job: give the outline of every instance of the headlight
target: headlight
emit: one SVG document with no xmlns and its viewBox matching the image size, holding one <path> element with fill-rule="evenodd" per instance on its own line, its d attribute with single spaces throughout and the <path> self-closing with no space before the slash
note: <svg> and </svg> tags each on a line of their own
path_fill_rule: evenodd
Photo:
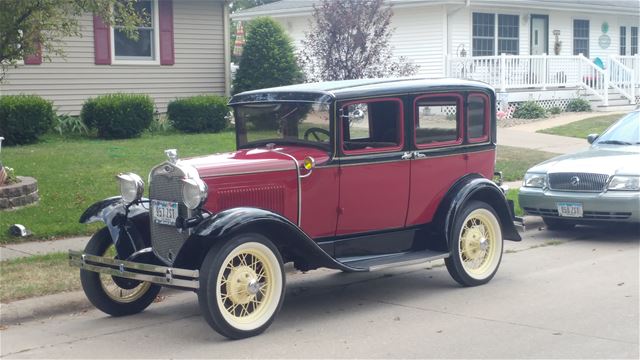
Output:
<svg viewBox="0 0 640 360">
<path fill-rule="evenodd" d="M 137 175 L 133 173 L 122 173 L 116 176 L 119 182 L 120 188 L 120 192 L 123 200 L 128 204 L 132 203 L 140 199 L 144 192 L 144 183 L 142 179 Z"/>
<path fill-rule="evenodd" d="M 206 183 L 198 178 L 189 178 L 183 180 L 183 187 L 182 191 L 184 204 L 190 209 L 195 209 L 202 205 L 206 201 L 208 193 L 208 189 Z"/>
<path fill-rule="evenodd" d="M 614 176 L 609 183 L 608 190 L 636 191 L 640 191 L 640 176 Z"/>
<path fill-rule="evenodd" d="M 526 173 L 523 182 L 523 186 L 526 187 L 542 188 L 545 186 L 546 180 L 546 176 L 545 174 L 537 173 Z"/>
</svg>

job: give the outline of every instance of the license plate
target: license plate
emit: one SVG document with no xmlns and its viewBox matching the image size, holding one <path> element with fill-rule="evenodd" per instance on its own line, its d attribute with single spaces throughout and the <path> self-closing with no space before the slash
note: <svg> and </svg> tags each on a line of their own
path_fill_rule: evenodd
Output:
<svg viewBox="0 0 640 360">
<path fill-rule="evenodd" d="M 152 200 L 151 204 L 153 211 L 153 219 L 154 223 L 159 224 L 166 225 L 170 225 L 174 226 L 176 222 L 178 215 L 178 203 L 166 201 Z"/>
<path fill-rule="evenodd" d="M 578 218 L 583 217 L 583 208 L 581 203 L 559 202 L 557 205 L 558 212 L 560 216 L 565 217 L 571 217 Z"/>
</svg>

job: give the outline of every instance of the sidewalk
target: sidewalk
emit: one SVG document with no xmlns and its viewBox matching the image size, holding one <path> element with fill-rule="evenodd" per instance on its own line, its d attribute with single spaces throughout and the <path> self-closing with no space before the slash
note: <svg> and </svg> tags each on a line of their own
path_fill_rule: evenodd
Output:
<svg viewBox="0 0 640 360">
<path fill-rule="evenodd" d="M 90 237 L 76 237 L 74 238 L 70 238 L 57 240 L 43 241 L 33 241 L 21 243 L 0 245 L 0 261 L 14 259 L 36 255 L 40 255 L 59 252 L 65 252 L 70 249 L 73 250 L 83 250 Z"/>
</svg>

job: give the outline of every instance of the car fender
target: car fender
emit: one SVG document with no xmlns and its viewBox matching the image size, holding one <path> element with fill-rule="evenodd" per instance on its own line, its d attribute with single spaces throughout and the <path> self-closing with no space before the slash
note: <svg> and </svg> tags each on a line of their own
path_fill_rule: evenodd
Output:
<svg viewBox="0 0 640 360">
<path fill-rule="evenodd" d="M 442 233 L 447 245 L 453 237 L 452 230 L 452 225 L 457 215 L 467 202 L 471 200 L 478 200 L 489 204 L 496 212 L 500 221 L 503 238 L 507 240 L 516 241 L 521 241 L 521 237 L 513 223 L 513 217 L 510 210 L 505 196 L 501 189 L 492 181 L 485 178 L 477 174 L 471 174 L 460 179 L 452 186 L 443 199 L 436 213 L 435 222 L 443 231 Z"/>
<path fill-rule="evenodd" d="M 148 234 L 148 230 L 144 227 L 144 223 L 148 229 L 148 217 L 149 210 L 139 203 L 130 205 L 127 210 L 121 196 L 114 196 L 97 202 L 88 207 L 80 217 L 79 222 L 83 224 L 88 224 L 101 221 L 106 224 L 108 228 L 113 241 L 117 245 L 124 230 L 136 244 L 135 248 L 139 248 L 149 243 L 148 239 L 144 239 L 144 234 Z M 119 221 L 125 214 L 128 215 L 126 221 Z M 131 225 L 137 230 L 133 233 Z M 144 202 L 148 200 L 144 198 L 140 201 Z M 121 225 L 129 225 L 124 227 Z"/>
<path fill-rule="evenodd" d="M 348 266 L 337 261 L 322 249 L 301 229 L 282 215 L 262 209 L 247 207 L 239 207 L 222 211 L 206 219 L 196 227 L 179 252 L 173 265 L 183 267 L 198 268 L 209 249 L 215 242 L 229 239 L 233 236 L 242 232 L 257 232 L 265 235 L 284 253 L 283 258 L 295 261 L 304 269 L 311 269 L 319 267 L 325 267 L 337 269 L 349 272 L 362 271 Z"/>
</svg>

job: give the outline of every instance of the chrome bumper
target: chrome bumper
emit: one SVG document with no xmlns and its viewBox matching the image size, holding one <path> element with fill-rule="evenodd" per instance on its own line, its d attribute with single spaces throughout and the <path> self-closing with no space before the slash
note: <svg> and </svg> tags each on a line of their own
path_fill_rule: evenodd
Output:
<svg viewBox="0 0 640 360">
<path fill-rule="evenodd" d="M 144 281 L 160 285 L 176 287 L 195 290 L 199 288 L 199 271 L 167 267 L 133 262 L 108 258 L 85 254 L 79 251 L 75 251 L 69 250 L 69 264 L 84 270 L 112 275 L 119 277 Z"/>
</svg>

